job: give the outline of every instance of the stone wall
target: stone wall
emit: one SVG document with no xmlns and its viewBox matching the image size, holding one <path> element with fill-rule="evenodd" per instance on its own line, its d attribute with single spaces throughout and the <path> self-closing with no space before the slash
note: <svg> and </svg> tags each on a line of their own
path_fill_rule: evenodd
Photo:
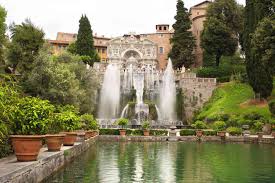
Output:
<svg viewBox="0 0 275 183">
<path fill-rule="evenodd" d="M 195 73 L 186 72 L 178 75 L 177 78 L 178 87 L 182 89 L 184 97 L 184 103 L 185 115 L 187 119 L 188 122 L 190 122 L 193 116 L 195 111 L 199 110 L 202 106 L 203 107 L 204 103 L 208 101 L 212 95 L 213 92 L 216 87 L 216 83 L 217 83 L 215 78 L 197 78 Z"/>
</svg>

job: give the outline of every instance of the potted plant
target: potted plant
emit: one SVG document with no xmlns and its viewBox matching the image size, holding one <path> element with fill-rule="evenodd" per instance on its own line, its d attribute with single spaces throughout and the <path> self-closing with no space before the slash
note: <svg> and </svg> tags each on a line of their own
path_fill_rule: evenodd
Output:
<svg viewBox="0 0 275 183">
<path fill-rule="evenodd" d="M 120 131 L 120 136 L 125 136 L 126 134 L 126 127 L 129 121 L 129 120 L 124 118 L 120 118 L 119 120 L 118 118 L 117 124 L 121 127 L 119 131 Z"/>
<path fill-rule="evenodd" d="M 207 125 L 202 121 L 196 121 L 195 123 L 191 125 L 193 128 L 198 129 L 196 131 L 196 135 L 197 137 L 201 137 L 203 134 L 203 133 L 202 129 L 206 129 L 207 127 Z"/>
<path fill-rule="evenodd" d="M 226 130 L 226 123 L 223 121 L 216 121 L 215 123 L 214 121 L 213 128 L 213 129 L 217 131 L 218 136 L 223 137 L 225 137 L 226 133 L 225 128 Z"/>
<path fill-rule="evenodd" d="M 18 161 L 36 161 L 40 150 L 42 146 L 42 140 L 46 131 L 46 126 L 48 125 L 50 116 L 51 116 L 54 110 L 54 106 L 49 103 L 49 101 L 43 100 L 37 98 L 31 97 L 26 97 L 21 99 L 15 107 L 11 110 L 10 115 L 13 122 L 12 130 L 14 135 L 10 135 L 11 139 L 13 148 Z"/>
<path fill-rule="evenodd" d="M 85 114 L 81 116 L 80 119 L 85 130 L 85 140 L 86 140 L 97 135 L 98 133 L 99 126 L 97 122 L 94 118 L 93 115 L 87 114 Z"/>
<path fill-rule="evenodd" d="M 62 122 L 58 120 L 54 117 L 50 122 L 48 126 L 47 127 L 47 134 L 45 136 L 46 143 L 48 148 L 48 151 L 54 152 L 55 151 L 60 151 L 62 145 L 64 140 L 65 134 L 60 134 L 61 130 L 62 132 L 64 128 L 64 126 Z"/>
<path fill-rule="evenodd" d="M 145 121 L 142 126 L 144 136 L 149 136 L 150 129 L 149 131 L 150 128 L 150 124 L 149 121 Z"/>
<path fill-rule="evenodd" d="M 75 132 L 74 131 L 78 129 L 80 126 L 80 121 L 79 117 L 75 112 L 71 111 L 65 111 L 58 113 L 56 116 L 56 120 L 60 121 L 59 122 L 64 124 L 64 132 L 60 132 L 65 135 L 63 143 L 64 146 L 73 146 L 76 141 L 77 137 L 77 133 Z"/>
</svg>

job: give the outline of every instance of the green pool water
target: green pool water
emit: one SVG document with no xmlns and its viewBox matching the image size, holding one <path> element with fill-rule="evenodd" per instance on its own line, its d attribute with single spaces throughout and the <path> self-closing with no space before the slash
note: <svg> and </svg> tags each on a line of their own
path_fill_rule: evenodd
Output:
<svg viewBox="0 0 275 183">
<path fill-rule="evenodd" d="M 139 183 L 144 182 L 152 183 L 156 182 L 165 183 L 172 183 L 176 182 L 185 183 L 275 183 L 275 145 L 243 144 L 230 144 L 208 143 L 192 143 L 174 142 L 152 143 L 137 143 L 107 142 L 97 142 L 94 146 L 70 164 L 44 182 L 85 183 L 126 183 L 134 182 Z"/>
</svg>

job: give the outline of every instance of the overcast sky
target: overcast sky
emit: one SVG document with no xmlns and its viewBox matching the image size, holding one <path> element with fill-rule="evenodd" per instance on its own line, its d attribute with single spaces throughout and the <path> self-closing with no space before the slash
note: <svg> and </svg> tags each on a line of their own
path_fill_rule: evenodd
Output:
<svg viewBox="0 0 275 183">
<path fill-rule="evenodd" d="M 144 33 L 148 33 L 155 32 L 155 25 L 161 23 L 173 24 L 176 11 L 176 4 L 177 0 L 0 0 L 0 5 L 4 6 L 8 13 L 7 18 L 7 24 L 9 25 L 13 22 L 19 24 L 27 18 L 31 18 L 32 22 L 42 28 L 46 34 L 46 38 L 55 39 L 57 32 L 64 32 L 77 33 L 78 28 L 78 24 L 81 14 L 86 14 L 88 17 L 91 23 L 93 31 L 99 35 L 111 36 L 113 37 L 122 35 L 129 32 Z M 189 8 L 194 5 L 203 1 L 204 0 L 184 0 L 186 7 Z M 239 3 L 244 4 L 245 0 L 237 0 Z"/>
</svg>

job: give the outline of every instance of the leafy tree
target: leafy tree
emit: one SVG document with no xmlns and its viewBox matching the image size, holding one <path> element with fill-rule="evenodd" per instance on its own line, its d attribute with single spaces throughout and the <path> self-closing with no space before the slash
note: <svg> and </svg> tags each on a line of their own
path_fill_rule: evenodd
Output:
<svg viewBox="0 0 275 183">
<path fill-rule="evenodd" d="M 4 59 L 4 53 L 3 55 L 4 49 L 3 51 L 4 44 L 6 40 L 6 36 L 5 34 L 6 30 L 6 26 L 5 22 L 7 13 L 6 12 L 4 8 L 0 6 L 0 67 L 5 64 Z"/>
<path fill-rule="evenodd" d="M 75 46 L 76 48 L 76 53 L 81 56 L 88 56 L 93 59 L 87 64 L 92 65 L 93 65 L 93 61 L 99 61 L 97 53 L 94 46 L 93 33 L 90 23 L 86 15 L 82 15 L 82 16 L 79 22 L 79 27 L 76 44 Z"/>
<path fill-rule="evenodd" d="M 70 46 L 67 47 L 67 51 L 70 53 L 75 54 L 77 53 L 76 48 L 76 43 L 74 42 L 68 45 Z"/>
<path fill-rule="evenodd" d="M 215 55 L 216 66 L 218 67 L 220 64 L 220 60 L 223 55 L 228 56 L 232 56 L 235 52 L 238 44 L 238 40 L 234 37 L 230 29 L 223 23 L 219 20 L 213 17 L 211 17 L 205 22 L 205 26 L 204 30 L 202 34 L 202 46 L 206 52 L 207 52 L 211 55 Z"/>
<path fill-rule="evenodd" d="M 270 65 L 266 64 L 266 61 L 270 59 L 270 55 L 272 58 L 272 53 L 264 53 L 266 48 L 268 49 L 270 41 L 268 41 L 271 35 L 267 36 L 269 37 L 262 42 L 266 45 L 263 46 L 259 45 L 255 45 L 259 41 L 258 39 L 262 37 L 262 34 L 266 34 L 263 30 L 268 27 L 265 22 L 259 24 L 265 17 L 269 17 L 274 15 L 274 5 L 271 1 L 267 0 L 261 0 L 263 1 L 255 0 L 247 0 L 245 9 L 244 32 L 244 37 L 243 35 L 244 42 L 244 46 L 246 57 L 246 65 L 248 77 L 249 82 L 253 89 L 257 97 L 263 98 L 267 98 L 271 93 L 273 85 L 272 84 L 272 78 L 270 70 Z M 260 25 L 259 29 L 256 28 Z M 254 49 L 252 48 L 254 43 Z M 251 39 L 254 38 L 254 41 Z"/>
<path fill-rule="evenodd" d="M 202 44 L 201 42 L 202 48 L 210 55 L 215 56 L 216 66 L 219 66 L 221 57 L 224 55 L 227 56 L 232 56 L 236 51 L 238 44 L 238 40 L 239 34 L 242 29 L 242 24 L 241 22 L 242 18 L 241 13 L 242 15 L 242 7 L 237 4 L 235 0 L 217 0 L 209 5 L 207 12 L 207 19 L 204 25 L 204 30 L 202 34 Z"/>
<path fill-rule="evenodd" d="M 195 44 L 195 39 L 193 36 L 191 30 L 190 32 L 191 26 L 190 14 L 188 11 L 184 6 L 184 2 L 182 0 L 178 0 L 177 5 L 177 13 L 175 17 L 176 22 L 173 26 L 174 30 L 175 30 L 173 38 L 171 39 L 172 47 L 171 52 L 170 50 L 169 56 L 172 59 L 174 68 L 180 68 L 183 66 L 187 67 L 185 68 L 190 68 L 194 63 L 194 56 L 193 52 L 196 45 Z"/>
<path fill-rule="evenodd" d="M 22 75 L 23 73 L 23 77 L 33 70 L 33 63 L 41 47 L 43 46 L 44 42 L 44 32 L 39 28 L 34 25 L 31 21 L 27 19 L 27 20 L 20 25 L 16 25 L 14 24 L 10 27 L 11 35 L 11 40 L 12 38 L 11 44 L 9 50 L 8 58 L 12 66 L 18 70 Z"/>
</svg>

